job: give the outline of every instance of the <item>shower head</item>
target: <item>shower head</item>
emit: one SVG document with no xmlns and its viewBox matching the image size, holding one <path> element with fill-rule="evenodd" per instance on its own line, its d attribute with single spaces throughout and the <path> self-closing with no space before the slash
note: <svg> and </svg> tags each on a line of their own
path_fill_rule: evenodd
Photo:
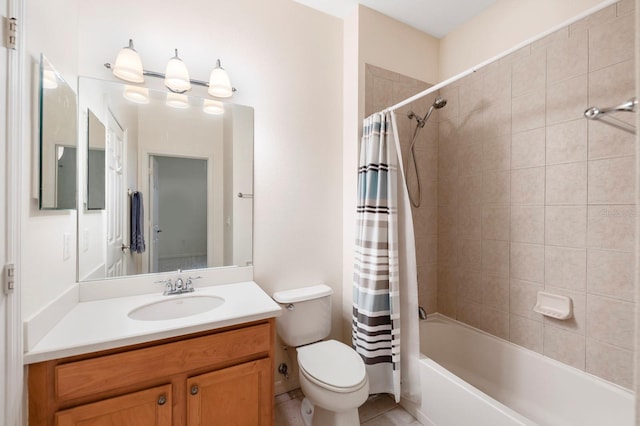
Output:
<svg viewBox="0 0 640 426">
<path fill-rule="evenodd" d="M 427 113 L 422 118 L 416 115 L 413 111 L 409 111 L 408 116 L 411 119 L 415 118 L 417 121 L 420 128 L 424 127 L 428 119 L 435 109 L 440 109 L 447 105 L 447 100 L 438 96 L 430 107 Z"/>
</svg>

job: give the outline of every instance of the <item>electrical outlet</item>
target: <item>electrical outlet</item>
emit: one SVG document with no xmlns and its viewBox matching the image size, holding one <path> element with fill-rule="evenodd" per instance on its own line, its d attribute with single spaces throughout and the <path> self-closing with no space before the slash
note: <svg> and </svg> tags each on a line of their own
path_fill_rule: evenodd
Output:
<svg viewBox="0 0 640 426">
<path fill-rule="evenodd" d="M 67 260 L 70 258 L 71 250 L 71 234 L 69 233 L 64 233 L 63 238 L 63 260 Z"/>
</svg>

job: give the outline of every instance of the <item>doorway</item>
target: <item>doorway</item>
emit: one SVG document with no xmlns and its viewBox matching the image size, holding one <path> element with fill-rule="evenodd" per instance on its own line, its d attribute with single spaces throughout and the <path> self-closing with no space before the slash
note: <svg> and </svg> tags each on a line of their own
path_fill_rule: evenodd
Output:
<svg viewBox="0 0 640 426">
<path fill-rule="evenodd" d="M 208 187 L 207 183 L 208 163 L 206 159 L 189 158 L 160 155 L 149 155 L 150 181 L 150 222 L 149 227 L 151 240 L 149 262 L 149 272 L 162 272 L 203 268 L 208 266 L 207 237 L 207 201 Z"/>
</svg>

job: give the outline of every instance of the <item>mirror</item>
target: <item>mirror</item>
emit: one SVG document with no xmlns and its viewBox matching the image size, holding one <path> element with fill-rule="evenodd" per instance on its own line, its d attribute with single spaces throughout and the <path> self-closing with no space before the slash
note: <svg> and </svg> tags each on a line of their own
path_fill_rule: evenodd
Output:
<svg viewBox="0 0 640 426">
<path fill-rule="evenodd" d="M 112 82 L 80 77 L 78 86 L 82 128 L 78 147 L 80 182 L 78 225 L 78 279 L 84 281 L 150 273 L 218 267 L 252 265 L 253 165 L 253 108 L 191 96 L 180 95 Z M 205 109 L 214 102 L 216 108 Z"/>
<path fill-rule="evenodd" d="M 39 142 L 40 146 L 39 171 L 39 208 L 43 210 L 68 210 L 76 208 L 76 189 L 77 167 L 76 163 L 77 127 L 77 108 L 76 95 L 74 91 L 59 74 L 45 56 L 41 54 L 39 69 L 39 103 L 40 115 Z"/>
</svg>

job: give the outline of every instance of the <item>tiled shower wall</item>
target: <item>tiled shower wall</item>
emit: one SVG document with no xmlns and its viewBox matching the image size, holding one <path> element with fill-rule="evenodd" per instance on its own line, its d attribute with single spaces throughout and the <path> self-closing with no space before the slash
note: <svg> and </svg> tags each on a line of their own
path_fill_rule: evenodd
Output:
<svg viewBox="0 0 640 426">
<path fill-rule="evenodd" d="M 415 147 L 422 187 L 422 205 L 413 211 L 418 266 L 419 302 L 429 312 L 437 311 L 575 367 L 630 388 L 632 383 L 634 289 L 633 284 L 634 201 L 634 135 L 600 122 L 588 122 L 581 114 L 590 105 L 611 106 L 634 96 L 633 0 L 624 0 L 536 42 L 442 89 L 440 94 L 449 101 L 445 108 L 436 112 L 419 135 Z M 366 66 L 365 115 L 387 108 L 427 88 L 429 84 L 369 65 Z M 563 322 L 543 317 L 532 311 L 539 289 L 572 297 L 575 318 Z M 415 123 L 405 116 L 410 109 L 423 116 L 435 98 L 434 94 L 396 111 L 405 168 Z M 410 190 L 415 191 L 415 177 L 411 169 L 408 177 Z M 622 113 L 616 117 L 633 124 L 633 115 Z"/>
<path fill-rule="evenodd" d="M 601 122 L 588 122 L 582 114 L 591 104 L 602 107 L 616 105 L 634 96 L 634 30 L 633 1 L 624 0 L 491 64 L 441 90 L 448 103 L 439 116 L 437 204 L 437 311 L 533 350 L 626 387 L 632 387 L 634 312 L 633 261 L 635 208 L 634 187 L 635 170 L 634 135 Z M 540 289 L 572 298 L 575 317 L 562 322 L 542 316 L 532 310 Z M 421 221 L 426 220 L 431 231 L 431 217 L 415 215 L 416 232 L 422 232 Z M 633 124 L 634 114 L 620 113 L 617 117 Z M 424 263 L 424 254 L 419 251 L 418 264 Z"/>
<path fill-rule="evenodd" d="M 418 134 L 414 149 L 419 170 L 422 190 L 422 200 L 419 208 L 413 208 L 416 246 L 416 254 L 418 261 L 419 303 L 429 312 L 437 312 L 437 240 L 438 226 L 437 222 L 438 144 L 438 125 L 437 114 L 434 114 L 424 127 Z M 365 70 L 365 117 L 382 110 L 429 88 L 430 84 L 367 64 Z M 406 116 L 411 109 L 422 118 L 436 97 L 432 94 L 396 111 L 396 115 L 404 165 L 408 172 L 408 185 L 411 192 L 415 194 L 417 190 L 416 178 L 412 166 L 408 163 L 409 159 L 408 153 L 416 122 Z"/>
</svg>

